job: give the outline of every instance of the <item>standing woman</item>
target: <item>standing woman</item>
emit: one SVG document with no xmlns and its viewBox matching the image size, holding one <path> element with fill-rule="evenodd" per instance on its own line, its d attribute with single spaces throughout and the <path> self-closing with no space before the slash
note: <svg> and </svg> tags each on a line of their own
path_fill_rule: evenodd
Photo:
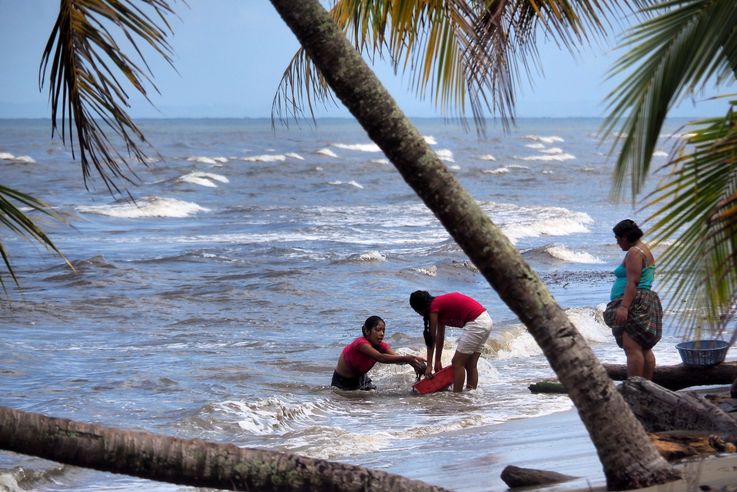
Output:
<svg viewBox="0 0 737 492">
<path fill-rule="evenodd" d="M 427 368 L 425 374 L 429 378 L 434 373 L 442 369 L 441 357 L 444 344 L 445 326 L 464 327 L 464 332 L 458 341 L 457 348 L 452 360 L 454 379 L 453 392 L 461 392 L 467 375 L 467 389 L 476 389 L 478 384 L 478 374 L 477 365 L 482 349 L 492 329 L 492 320 L 485 308 L 471 297 L 458 293 L 451 293 L 433 297 L 426 291 L 414 291 L 410 297 L 410 306 L 424 319 L 424 329 L 423 334 L 427 348 Z"/>
<path fill-rule="evenodd" d="M 627 361 L 627 377 L 639 376 L 652 380 L 656 362 L 652 349 L 662 336 L 662 307 L 657 293 L 652 288 L 655 272 L 655 261 L 649 247 L 640 240 L 644 234 L 634 221 L 627 219 L 618 223 L 613 229 L 618 246 L 626 253 L 624 260 L 614 271 L 615 279 L 604 315 L 605 322 L 611 327 L 618 345 L 625 350 Z"/>
</svg>

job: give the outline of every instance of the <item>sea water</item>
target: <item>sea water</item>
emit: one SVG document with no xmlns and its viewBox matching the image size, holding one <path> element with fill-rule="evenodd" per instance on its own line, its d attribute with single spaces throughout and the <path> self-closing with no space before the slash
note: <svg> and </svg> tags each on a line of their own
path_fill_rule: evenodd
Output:
<svg viewBox="0 0 737 492">
<path fill-rule="evenodd" d="M 20 289 L 4 274 L 7 291 L 0 299 L 0 405 L 84 422 L 281 451 L 377 468 L 461 490 L 493 490 L 497 486 L 456 479 L 465 468 L 496 460 L 490 451 L 512 420 L 520 430 L 532 419 L 573 407 L 566 395 L 531 395 L 527 385 L 554 375 L 537 344 L 357 123 L 345 118 L 273 129 L 269 120 L 147 120 L 140 123 L 150 144 L 148 166 L 132 165 L 131 183 L 117 182 L 131 194 L 112 194 L 94 174 L 85 184 L 79 169 L 79 148 L 51 138 L 48 120 L 0 120 L 1 183 L 46 201 L 65 222 L 60 224 L 33 213 L 76 270 L 41 247 L 2 230 L 1 237 L 17 275 Z M 623 259 L 610 228 L 622 218 L 642 219 L 629 201 L 611 202 L 612 142 L 599 137 L 599 119 L 521 119 L 510 132 L 492 123 L 484 136 L 456 123 L 421 118 L 415 122 L 427 143 L 530 263 L 602 362 L 623 363 L 625 359 L 600 317 L 613 278 L 611 271 Z M 370 374 L 379 390 L 368 392 L 341 392 L 330 389 L 330 378 L 342 347 L 360 334 L 363 320 L 374 313 L 386 319 L 386 339 L 398 353 L 424 355 L 421 320 L 408 306 L 409 293 L 420 288 L 435 294 L 459 290 L 487 306 L 495 326 L 479 362 L 480 384 L 477 391 L 416 396 L 409 392 L 415 376 L 410 366 L 377 364 Z M 181 487 L 71 467 L 0 450 L 0 488 L 46 490 L 177 490 Z M 655 350 L 659 364 L 676 363 L 679 335 L 672 330 L 672 312 L 666 311 L 665 336 Z M 662 137 L 653 168 L 663 164 L 678 135 L 676 123 Z M 449 364 L 460 330 L 448 329 L 443 359 Z"/>
</svg>

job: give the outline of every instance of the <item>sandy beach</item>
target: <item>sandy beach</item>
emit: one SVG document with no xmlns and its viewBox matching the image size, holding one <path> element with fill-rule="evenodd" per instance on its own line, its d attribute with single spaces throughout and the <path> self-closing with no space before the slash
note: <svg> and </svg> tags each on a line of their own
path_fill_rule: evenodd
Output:
<svg viewBox="0 0 737 492">
<path fill-rule="evenodd" d="M 595 448 L 576 410 L 572 409 L 540 417 L 515 420 L 481 430 L 476 429 L 448 434 L 439 438 L 437 451 L 414 456 L 405 466 L 392 467 L 386 470 L 461 492 L 490 491 L 503 491 L 510 490 L 501 478 L 502 471 L 508 465 L 552 471 L 578 477 L 576 480 L 541 488 L 525 489 L 539 491 L 606 491 L 606 480 Z M 686 460 L 676 465 L 684 471 L 684 479 L 670 484 L 639 490 L 653 492 L 673 492 L 697 490 L 701 487 L 717 487 L 717 490 L 737 491 L 737 454 L 724 454 L 717 456 L 707 456 Z"/>
</svg>

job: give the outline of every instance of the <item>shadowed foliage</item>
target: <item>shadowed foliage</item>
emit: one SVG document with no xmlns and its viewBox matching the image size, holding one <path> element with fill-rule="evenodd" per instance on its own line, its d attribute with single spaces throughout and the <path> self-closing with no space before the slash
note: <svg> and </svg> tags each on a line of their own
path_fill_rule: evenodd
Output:
<svg viewBox="0 0 737 492">
<path fill-rule="evenodd" d="M 724 116 L 691 122 L 682 135 L 677 135 L 671 161 L 660 170 L 663 174 L 654 191 L 646 196 L 644 208 L 649 214 L 647 221 L 656 242 L 671 243 L 659 260 L 666 290 L 673 294 L 669 307 L 682 314 L 680 324 L 687 334 L 699 337 L 702 327 L 717 335 L 728 326 L 734 314 L 737 288 L 737 136 L 734 103 L 725 101 L 726 109 Z M 628 178 L 633 199 L 642 191 L 651 166 L 652 157 L 660 142 L 663 125 L 672 107 L 688 97 L 695 97 L 708 86 L 733 87 L 737 79 L 737 3 L 731 0 L 672 0 L 661 2 L 644 2 L 649 19 L 630 30 L 622 46 L 626 51 L 611 71 L 615 74 L 627 72 L 627 76 L 608 96 L 610 112 L 604 126 L 605 133 L 619 135 L 615 149 L 618 153 L 614 176 L 614 194 L 619 197 Z"/>
<path fill-rule="evenodd" d="M 540 35 L 549 36 L 559 44 L 573 50 L 577 46 L 605 33 L 608 20 L 628 7 L 629 2 L 616 2 L 549 0 L 536 1 L 526 0 L 336 0 L 330 12 L 332 17 L 352 42 L 355 48 L 372 59 L 376 57 L 387 58 L 395 71 L 409 75 L 410 84 L 419 98 L 429 97 L 443 113 L 465 117 L 467 103 L 479 130 L 484 128 L 486 114 L 500 115 L 505 123 L 514 113 L 516 87 L 524 77 L 529 78 L 531 69 L 541 69 L 536 46 Z M 315 104 L 333 101 L 332 93 L 321 73 L 301 47 L 285 71 L 273 102 L 272 117 L 302 116 L 307 112 L 312 115 Z"/>
</svg>

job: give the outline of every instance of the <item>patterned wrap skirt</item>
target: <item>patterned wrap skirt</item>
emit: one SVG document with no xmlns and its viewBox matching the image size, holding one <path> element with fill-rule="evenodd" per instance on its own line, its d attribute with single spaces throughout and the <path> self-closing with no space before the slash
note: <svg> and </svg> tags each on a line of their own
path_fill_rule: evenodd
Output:
<svg viewBox="0 0 737 492">
<path fill-rule="evenodd" d="M 615 319 L 615 311 L 622 301 L 621 297 L 613 300 L 607 304 L 604 314 L 604 320 L 611 329 L 619 348 L 623 347 L 622 338 L 624 331 L 637 342 L 644 350 L 648 350 L 655 346 L 662 336 L 662 317 L 663 313 L 661 303 L 657 293 L 648 289 L 637 289 L 635 297 L 630 306 L 627 322 L 617 326 Z"/>
</svg>

